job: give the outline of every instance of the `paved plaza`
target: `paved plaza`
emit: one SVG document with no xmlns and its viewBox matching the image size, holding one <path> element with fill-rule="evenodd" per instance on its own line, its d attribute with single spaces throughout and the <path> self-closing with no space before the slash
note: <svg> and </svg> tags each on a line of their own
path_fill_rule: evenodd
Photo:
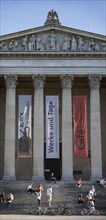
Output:
<svg viewBox="0 0 106 220">
<path fill-rule="evenodd" d="M 47 219 L 51 220 L 49 219 L 54 220 L 106 220 L 106 216 L 38 216 L 22 215 L 0 215 L 0 220 L 49 220 Z"/>
<path fill-rule="evenodd" d="M 27 181 L 6 182 L 0 181 L 0 192 L 5 192 L 5 197 L 9 192 L 13 193 L 14 197 L 14 203 L 9 206 L 6 204 L 0 204 L 0 220 L 20 220 L 47 219 L 54 219 L 56 220 L 61 219 L 68 220 L 66 219 L 75 220 L 81 220 L 85 219 L 96 220 L 106 220 L 106 188 L 104 188 L 96 183 L 94 185 L 96 190 L 95 203 L 95 208 L 100 211 L 100 215 L 98 216 L 86 216 L 84 217 L 80 215 L 81 211 L 84 207 L 83 205 L 79 205 L 77 201 L 78 200 L 78 196 L 81 192 L 85 198 L 88 192 L 92 185 L 89 182 L 84 182 L 81 188 L 78 188 L 74 185 L 68 182 L 68 183 L 60 181 L 59 181 L 55 184 L 56 183 L 51 183 L 51 184 L 53 188 L 53 195 L 52 208 L 56 208 L 58 203 L 62 205 L 66 204 L 67 206 L 71 208 L 71 212 L 72 214 L 71 216 L 59 215 L 55 216 L 47 215 L 38 216 L 37 213 L 37 202 L 36 195 L 31 194 L 27 191 L 27 187 L 31 182 Z M 47 181 L 43 182 L 42 183 L 44 187 L 44 191 L 42 195 L 41 207 L 48 207 L 47 197 L 46 192 L 47 187 L 50 185 Z M 34 189 L 37 189 L 39 182 L 32 182 L 33 186 Z"/>
</svg>

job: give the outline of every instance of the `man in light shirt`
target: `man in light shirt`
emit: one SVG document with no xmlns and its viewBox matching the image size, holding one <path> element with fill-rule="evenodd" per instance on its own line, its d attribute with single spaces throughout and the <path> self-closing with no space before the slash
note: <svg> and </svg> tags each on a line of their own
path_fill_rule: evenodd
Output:
<svg viewBox="0 0 106 220">
<path fill-rule="evenodd" d="M 49 186 L 47 189 L 47 194 L 49 206 L 51 206 L 52 198 L 52 186 Z"/>
</svg>

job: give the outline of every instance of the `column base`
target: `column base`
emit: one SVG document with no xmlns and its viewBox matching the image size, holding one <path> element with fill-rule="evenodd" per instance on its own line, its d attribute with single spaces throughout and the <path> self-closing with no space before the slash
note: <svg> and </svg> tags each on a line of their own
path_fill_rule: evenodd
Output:
<svg viewBox="0 0 106 220">
<path fill-rule="evenodd" d="M 44 181 L 45 180 L 44 177 L 37 176 L 33 176 L 32 179 L 32 181 Z"/>
<path fill-rule="evenodd" d="M 4 174 L 3 181 L 16 181 L 16 177 L 15 176 L 5 175 Z"/>
<path fill-rule="evenodd" d="M 61 180 L 65 182 L 75 183 L 75 180 L 73 176 L 69 177 L 70 176 L 65 177 L 67 176 L 62 176 Z"/>
<path fill-rule="evenodd" d="M 91 176 L 90 179 L 91 182 L 95 182 L 100 179 L 102 178 L 102 176 L 96 177 L 98 176 Z"/>
</svg>

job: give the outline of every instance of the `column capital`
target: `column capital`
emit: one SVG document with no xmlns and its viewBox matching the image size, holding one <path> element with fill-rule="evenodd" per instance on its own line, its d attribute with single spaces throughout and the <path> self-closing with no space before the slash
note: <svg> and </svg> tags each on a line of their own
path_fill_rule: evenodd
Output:
<svg viewBox="0 0 106 220">
<path fill-rule="evenodd" d="M 74 75 L 69 75 L 65 74 L 67 75 L 62 75 L 60 76 L 62 88 L 71 88 L 72 86 L 73 81 L 74 77 Z"/>
<path fill-rule="evenodd" d="M 46 77 L 47 76 L 43 75 L 37 74 L 39 75 L 34 75 L 32 76 L 33 82 L 34 89 L 35 88 L 43 88 L 45 84 L 45 79 Z"/>
<path fill-rule="evenodd" d="M 15 75 L 9 74 L 11 75 L 6 75 L 4 76 L 6 88 L 16 88 L 17 82 L 17 77 L 18 79 L 17 75 Z"/>
<path fill-rule="evenodd" d="M 95 89 L 99 89 L 100 87 L 102 76 L 100 75 L 90 75 L 88 76 L 89 84 L 90 88 Z"/>
</svg>

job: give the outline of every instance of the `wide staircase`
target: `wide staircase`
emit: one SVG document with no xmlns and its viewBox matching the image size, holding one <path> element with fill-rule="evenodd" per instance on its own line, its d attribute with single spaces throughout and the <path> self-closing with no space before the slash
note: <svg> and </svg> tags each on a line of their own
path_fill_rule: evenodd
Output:
<svg viewBox="0 0 106 220">
<path fill-rule="evenodd" d="M 69 182 L 57 181 L 56 185 L 54 182 L 49 183 L 45 181 L 46 182 L 38 182 L 34 181 L 33 183 L 32 181 L 33 188 L 36 190 L 38 187 L 39 183 L 41 183 L 44 187 L 44 191 L 42 194 L 41 207 L 48 207 L 48 204 L 46 191 L 48 186 L 52 185 L 53 190 L 53 194 L 52 207 L 54 208 L 58 206 L 58 202 L 60 205 L 64 205 L 64 204 L 71 208 L 71 211 L 72 215 L 80 215 L 81 210 L 84 208 L 84 205 L 79 205 L 77 201 L 78 199 L 79 194 L 83 193 L 83 197 L 86 197 L 92 185 L 91 183 L 87 182 L 83 182 L 82 187 L 78 188 L 74 185 L 76 184 L 72 184 Z M 6 182 L 0 181 L 0 193 L 3 191 L 5 194 L 5 198 L 9 192 L 13 193 L 14 197 L 14 202 L 10 205 L 5 204 L 7 203 L 1 204 L 0 205 L 0 213 L 3 214 L 21 214 L 30 215 L 28 214 L 36 215 L 37 213 L 37 200 L 36 195 L 32 194 L 26 190 L 28 186 L 31 182 L 27 181 Z M 96 183 L 92 184 L 94 185 L 96 190 L 95 203 L 95 208 L 99 210 L 101 214 L 102 215 L 106 215 L 106 188 L 100 186 Z"/>
</svg>

